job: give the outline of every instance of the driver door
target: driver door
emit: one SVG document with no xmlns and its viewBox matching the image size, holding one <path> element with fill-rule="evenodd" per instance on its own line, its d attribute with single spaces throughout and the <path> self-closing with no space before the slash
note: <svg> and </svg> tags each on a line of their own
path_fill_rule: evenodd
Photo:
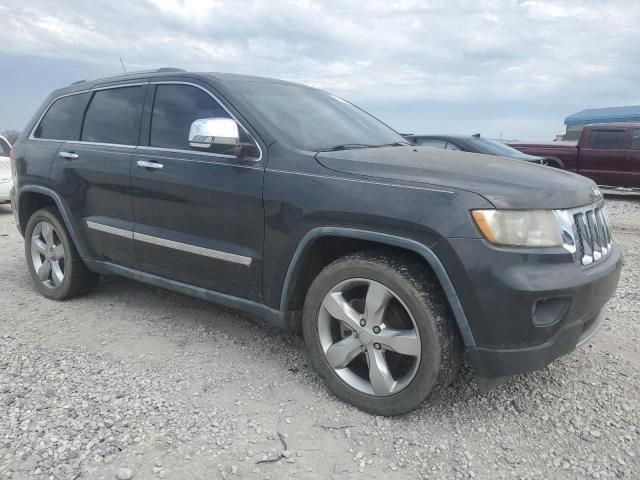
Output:
<svg viewBox="0 0 640 480">
<path fill-rule="evenodd" d="M 142 141 L 133 159 L 132 178 L 135 250 L 140 267 L 144 272 L 196 286 L 252 300 L 261 300 L 261 282 L 264 221 L 262 194 L 264 167 L 259 148 L 254 144 L 255 158 L 239 157 L 229 153 L 195 150 L 188 141 L 193 122 L 203 119 L 235 119 L 208 90 L 198 85 L 178 82 L 155 83 L 146 107 Z M 255 142 L 238 123 L 238 130 Z"/>
</svg>

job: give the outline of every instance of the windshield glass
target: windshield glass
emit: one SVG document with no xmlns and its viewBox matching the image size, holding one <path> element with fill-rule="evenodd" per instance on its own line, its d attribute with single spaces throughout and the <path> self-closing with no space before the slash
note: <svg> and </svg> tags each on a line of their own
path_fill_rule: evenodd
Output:
<svg viewBox="0 0 640 480">
<path fill-rule="evenodd" d="M 492 155 L 509 157 L 510 158 L 527 158 L 530 156 L 498 141 L 481 138 L 473 138 L 468 141 L 475 146 L 479 152 Z"/>
<path fill-rule="evenodd" d="M 348 148 L 355 148 L 407 142 L 404 138 L 375 118 L 346 101 L 325 92 L 301 86 L 262 82 L 241 81 L 228 84 L 228 88 L 241 97 L 254 108 L 262 121 L 268 123 L 275 136 L 298 148 L 305 150 L 328 150 L 342 145 Z"/>
</svg>

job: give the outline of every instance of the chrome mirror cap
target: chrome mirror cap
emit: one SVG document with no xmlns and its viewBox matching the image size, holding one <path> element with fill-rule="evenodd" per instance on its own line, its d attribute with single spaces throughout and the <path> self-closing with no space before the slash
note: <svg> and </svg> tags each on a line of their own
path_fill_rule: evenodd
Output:
<svg viewBox="0 0 640 480">
<path fill-rule="evenodd" d="M 238 124 L 232 118 L 206 118 L 195 120 L 191 125 L 189 135 L 189 144 L 191 148 L 209 150 L 215 145 L 224 145 L 231 146 L 239 144 L 239 133 Z"/>
</svg>

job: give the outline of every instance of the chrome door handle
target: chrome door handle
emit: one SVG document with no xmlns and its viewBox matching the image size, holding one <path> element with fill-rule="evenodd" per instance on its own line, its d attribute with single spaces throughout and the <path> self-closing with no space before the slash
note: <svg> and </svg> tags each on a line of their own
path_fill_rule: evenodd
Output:
<svg viewBox="0 0 640 480">
<path fill-rule="evenodd" d="M 75 153 L 72 152 L 60 151 L 58 154 L 59 157 L 69 160 L 78 159 L 79 157 L 79 155 Z"/>
<path fill-rule="evenodd" d="M 163 169 L 163 164 L 161 164 L 156 162 L 152 162 L 139 160 L 138 162 L 137 160 L 137 166 L 142 168 L 153 169 Z"/>
</svg>

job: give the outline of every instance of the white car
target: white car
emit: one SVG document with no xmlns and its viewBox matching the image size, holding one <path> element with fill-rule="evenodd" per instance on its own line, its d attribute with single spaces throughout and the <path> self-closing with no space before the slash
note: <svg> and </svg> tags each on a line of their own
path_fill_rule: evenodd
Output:
<svg viewBox="0 0 640 480">
<path fill-rule="evenodd" d="M 12 179 L 9 154 L 10 155 L 11 146 L 5 137 L 0 135 L 0 204 L 7 203 L 10 201 L 10 191 L 12 187 Z"/>
</svg>

